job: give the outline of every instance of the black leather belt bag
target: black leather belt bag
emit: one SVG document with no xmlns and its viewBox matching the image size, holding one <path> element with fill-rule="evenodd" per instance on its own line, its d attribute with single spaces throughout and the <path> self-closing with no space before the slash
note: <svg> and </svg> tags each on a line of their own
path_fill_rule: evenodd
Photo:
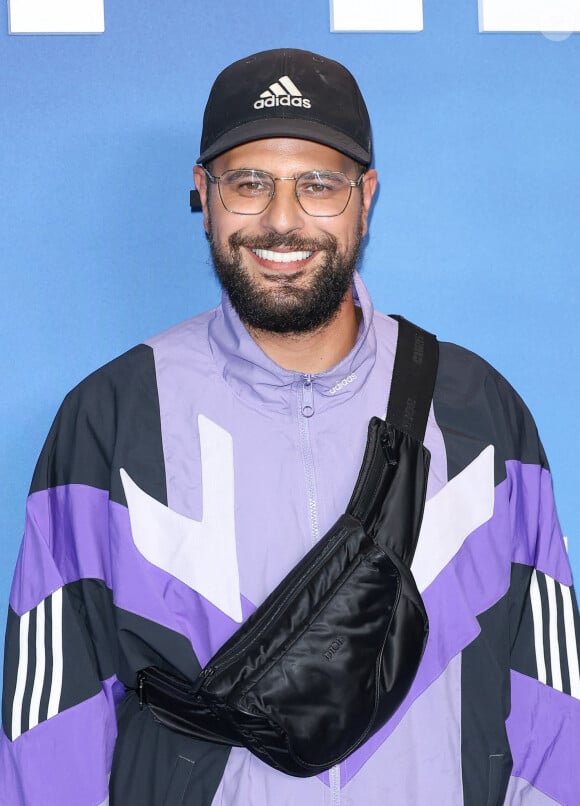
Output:
<svg viewBox="0 0 580 806">
<path fill-rule="evenodd" d="M 438 350 L 435 338 L 400 318 L 398 344 L 386 420 L 375 417 L 370 420 L 366 450 L 356 485 L 346 512 L 212 658 L 195 681 L 187 681 L 154 666 L 141 671 L 137 679 L 141 698 L 159 722 L 177 731 L 211 741 L 246 747 L 269 765 L 293 776 L 310 777 L 342 761 L 387 722 L 406 696 L 417 671 L 428 637 L 428 618 L 410 570 L 423 514 L 430 454 L 422 444 L 435 380 Z"/>
</svg>

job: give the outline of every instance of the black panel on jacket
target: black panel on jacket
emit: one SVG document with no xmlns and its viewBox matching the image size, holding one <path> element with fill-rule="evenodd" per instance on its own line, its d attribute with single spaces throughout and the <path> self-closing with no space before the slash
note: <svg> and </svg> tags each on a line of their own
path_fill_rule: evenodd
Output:
<svg viewBox="0 0 580 806">
<path fill-rule="evenodd" d="M 119 730 L 119 735 L 116 743 L 111 774 L 109 800 L 110 806 L 210 806 L 221 781 L 231 748 L 226 746 L 200 741 L 165 728 L 156 723 L 147 706 L 141 711 L 136 693 L 130 693 L 120 706 L 117 713 Z"/>
<path fill-rule="evenodd" d="M 529 599 L 529 591 L 532 574 L 534 570 L 531 566 L 520 564 L 512 565 L 511 583 L 510 588 L 513 593 L 513 601 L 510 610 L 510 630 L 512 645 L 512 668 L 530 677 L 537 678 L 538 674 L 536 659 L 533 620 L 531 605 Z"/>
<path fill-rule="evenodd" d="M 478 456 L 484 448 L 491 444 L 495 445 L 495 484 L 499 483 L 506 478 L 505 461 L 512 459 L 548 467 L 546 457 L 538 437 L 536 426 L 527 408 L 519 396 L 501 375 L 481 358 L 462 348 L 450 343 L 440 343 L 440 359 L 433 404 L 436 420 L 443 433 L 447 454 L 449 480 L 453 478 Z"/>
<path fill-rule="evenodd" d="M 506 627 L 509 611 L 508 594 L 487 611 L 477 616 L 482 632 L 462 653 L 461 700 L 462 770 L 464 798 L 464 806 L 499 806 L 503 805 L 512 765 L 512 759 L 505 727 L 510 705 L 509 633 Z"/>
<path fill-rule="evenodd" d="M 116 608 L 115 613 L 118 639 L 121 653 L 117 673 L 120 679 L 127 685 L 133 687 L 136 679 L 136 672 L 149 666 L 155 665 L 181 675 L 195 681 L 201 670 L 201 666 L 188 639 L 181 634 L 128 611 Z"/>
<path fill-rule="evenodd" d="M 111 500 L 126 505 L 118 469 L 123 466 L 135 482 L 146 492 L 162 503 L 167 504 L 165 473 L 154 357 L 152 349 L 145 345 L 139 345 L 93 373 L 67 395 L 56 417 L 36 467 L 31 487 L 31 492 L 65 484 L 85 484 L 111 492 Z"/>
</svg>

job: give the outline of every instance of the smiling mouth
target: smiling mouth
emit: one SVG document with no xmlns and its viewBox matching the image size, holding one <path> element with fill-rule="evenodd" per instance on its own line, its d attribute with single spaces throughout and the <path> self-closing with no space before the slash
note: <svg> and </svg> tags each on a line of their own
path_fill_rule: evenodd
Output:
<svg viewBox="0 0 580 806">
<path fill-rule="evenodd" d="M 306 260 L 314 253 L 311 251 L 301 251 L 281 252 L 263 249 L 252 249 L 251 251 L 260 259 L 276 263 L 292 263 Z"/>
</svg>

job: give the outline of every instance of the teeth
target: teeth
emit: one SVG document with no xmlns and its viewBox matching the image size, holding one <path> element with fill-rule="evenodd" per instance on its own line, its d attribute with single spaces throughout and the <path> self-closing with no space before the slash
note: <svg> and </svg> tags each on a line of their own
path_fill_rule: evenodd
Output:
<svg viewBox="0 0 580 806">
<path fill-rule="evenodd" d="M 285 263 L 306 260 L 313 253 L 310 251 L 279 252 L 261 249 L 253 249 L 254 254 L 262 259 L 274 262 Z"/>
</svg>

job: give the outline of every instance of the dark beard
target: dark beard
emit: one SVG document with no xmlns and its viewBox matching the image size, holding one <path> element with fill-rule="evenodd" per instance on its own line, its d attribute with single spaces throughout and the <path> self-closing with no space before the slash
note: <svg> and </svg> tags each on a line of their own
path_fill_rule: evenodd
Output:
<svg viewBox="0 0 580 806">
<path fill-rule="evenodd" d="M 228 238 L 228 248 L 221 248 L 212 238 L 210 222 L 209 242 L 216 275 L 240 318 L 249 328 L 276 333 L 296 334 L 312 332 L 329 323 L 336 315 L 351 286 L 360 250 L 361 240 L 360 225 L 353 247 L 345 254 L 339 254 L 337 239 L 329 234 L 317 240 L 306 240 L 295 235 L 285 236 L 274 233 L 260 237 L 242 236 L 239 230 Z M 271 275 L 266 278 L 272 288 L 266 288 L 254 281 L 242 263 L 241 252 L 242 245 L 250 249 L 272 249 L 283 247 L 295 251 L 325 251 L 324 260 L 306 285 L 301 285 L 305 272 L 299 271 L 290 275 Z"/>
</svg>

